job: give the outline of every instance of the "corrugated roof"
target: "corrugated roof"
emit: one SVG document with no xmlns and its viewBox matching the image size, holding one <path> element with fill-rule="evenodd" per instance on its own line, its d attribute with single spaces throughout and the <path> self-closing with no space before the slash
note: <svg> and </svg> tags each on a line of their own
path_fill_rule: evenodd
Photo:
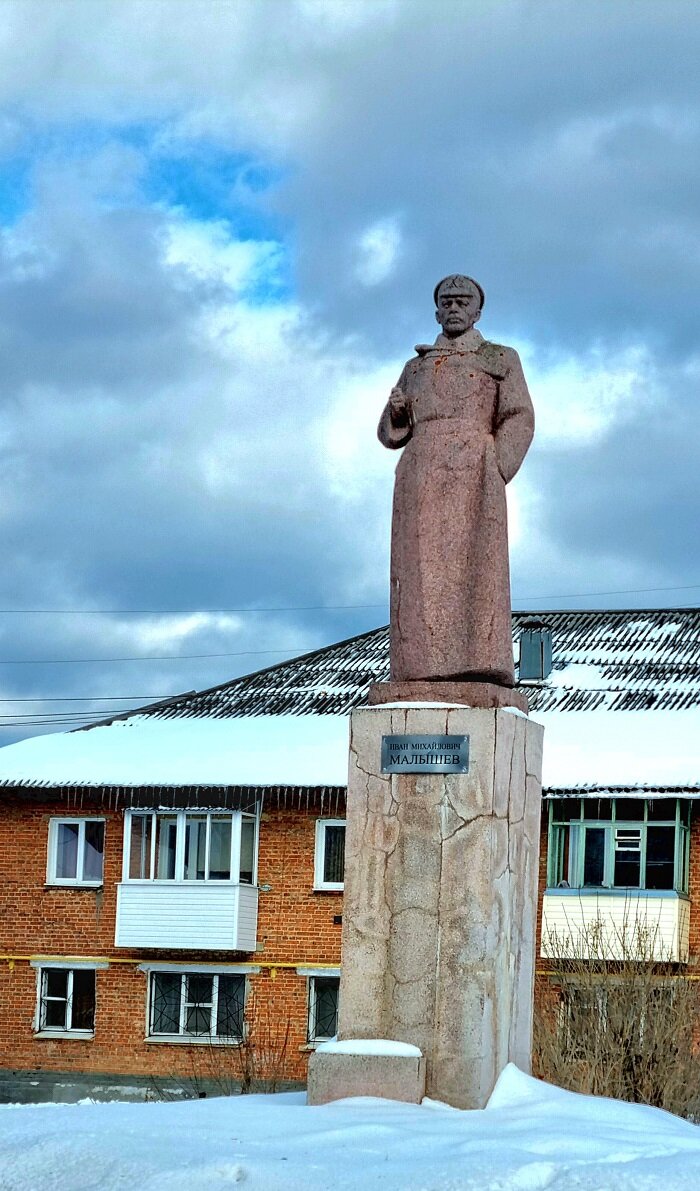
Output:
<svg viewBox="0 0 700 1191">
<path fill-rule="evenodd" d="M 599 785 L 583 784 L 576 786 L 542 786 L 542 796 L 544 800 L 567 798 L 603 799 L 620 798 L 634 798 L 663 799 L 679 797 L 692 800 L 700 800 L 700 783 L 686 784 L 677 784 L 665 786 L 641 783 L 633 785 Z"/>
<path fill-rule="evenodd" d="M 8 788 L 161 788 L 321 787 L 340 788 L 346 779 L 348 712 L 366 701 L 369 684 L 388 678 L 388 629 L 381 628 L 206 690 L 184 694 L 72 732 L 34 737 L 0 749 L 0 786 Z M 552 612 L 537 614 L 552 630 L 554 667 L 546 682 L 524 684 L 533 714 L 545 728 L 544 785 L 551 790 L 593 788 L 697 790 L 700 763 L 700 609 Z M 517 612 L 512 620 L 515 646 L 523 622 L 532 615 Z"/>
<path fill-rule="evenodd" d="M 532 711 L 635 710 L 679 710 L 700 706 L 700 608 L 683 609 L 554 611 L 538 612 L 536 618 L 551 628 L 553 636 L 553 672 L 545 683 L 524 683 Z M 389 680 L 389 640 L 386 626 L 200 692 L 192 692 L 140 710 L 140 714 L 160 718 L 205 717 L 221 718 L 278 714 L 343 714 L 366 702 L 370 683 Z M 533 618 L 533 613 L 513 613 L 513 638 L 517 664 L 517 643 L 523 622 Z"/>
</svg>

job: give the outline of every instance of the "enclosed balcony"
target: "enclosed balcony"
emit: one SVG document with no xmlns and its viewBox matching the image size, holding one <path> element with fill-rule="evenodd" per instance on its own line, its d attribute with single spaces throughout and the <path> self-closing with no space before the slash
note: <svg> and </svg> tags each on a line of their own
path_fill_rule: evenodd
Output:
<svg viewBox="0 0 700 1191">
<path fill-rule="evenodd" d="M 543 899 L 541 957 L 552 959 L 566 959 L 685 963 L 688 959 L 689 937 L 689 899 L 675 892 L 624 890 L 555 890 L 546 890 Z"/>
<path fill-rule="evenodd" d="M 179 811 L 175 812 L 129 812 L 126 819 L 123 879 L 117 888 L 116 943 L 118 947 L 250 951 L 256 947 L 258 890 L 256 885 L 257 817 L 236 812 Z"/>
<path fill-rule="evenodd" d="M 687 963 L 689 942 L 688 864 L 689 860 L 689 802 L 669 797 L 585 797 L 552 799 L 549 804 L 548 885 L 543 898 L 541 952 L 542 958 Z"/>
</svg>

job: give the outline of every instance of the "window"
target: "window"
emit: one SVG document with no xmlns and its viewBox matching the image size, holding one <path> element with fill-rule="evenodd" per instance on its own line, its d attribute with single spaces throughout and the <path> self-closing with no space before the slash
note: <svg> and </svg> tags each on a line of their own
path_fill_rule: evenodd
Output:
<svg viewBox="0 0 700 1191">
<path fill-rule="evenodd" d="M 257 816 L 238 812 L 177 811 L 168 813 L 152 812 L 128 812 L 125 830 L 124 880 L 189 881 L 224 881 L 254 885 L 256 876 L 257 834 Z"/>
<path fill-rule="evenodd" d="M 553 799 L 550 803 L 548 866 L 548 884 L 550 888 L 565 884 L 576 889 L 629 888 L 688 892 L 688 874 L 690 802 L 679 799 Z"/>
<path fill-rule="evenodd" d="M 337 1034 L 338 1024 L 338 1010 L 339 978 L 335 976 L 315 976 L 309 978 L 309 1018 L 308 1035 L 309 1041 L 321 1041 L 331 1039 Z"/>
<path fill-rule="evenodd" d="M 618 1065 L 643 1052 L 646 1045 L 646 1063 L 654 1066 L 655 1052 L 659 1047 L 668 1057 L 669 1043 L 678 1025 L 674 1015 L 676 988 L 673 978 L 656 982 L 644 981 L 636 982 L 633 976 L 612 977 L 609 973 L 599 984 L 587 983 L 582 986 L 569 982 L 561 989 L 558 1022 L 560 1044 L 565 1048 L 567 1060 Z M 664 1023 L 658 1025 L 659 1017 Z"/>
<path fill-rule="evenodd" d="M 344 877 L 345 820 L 317 820 L 316 827 L 315 864 L 314 888 L 321 890 L 343 890 Z"/>
<path fill-rule="evenodd" d="M 245 993 L 245 975 L 217 973 L 153 971 L 150 975 L 149 994 L 149 1037 L 215 1038 L 239 1041 L 243 1036 Z"/>
<path fill-rule="evenodd" d="M 45 967 L 39 969 L 38 1030 L 93 1034 L 94 1029 L 95 1007 L 95 970 L 84 968 Z"/>
<path fill-rule="evenodd" d="M 52 819 L 49 825 L 49 844 L 47 882 L 51 884 L 100 885 L 103 879 L 104 820 L 84 818 Z"/>
</svg>

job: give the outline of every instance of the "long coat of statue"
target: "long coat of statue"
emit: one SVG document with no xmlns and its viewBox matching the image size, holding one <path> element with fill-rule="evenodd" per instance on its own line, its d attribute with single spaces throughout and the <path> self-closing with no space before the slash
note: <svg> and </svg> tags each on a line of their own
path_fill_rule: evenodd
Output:
<svg viewBox="0 0 700 1191">
<path fill-rule="evenodd" d="M 403 426 L 393 424 L 388 403 L 379 422 L 378 437 L 387 448 L 406 447 L 396 469 L 393 511 L 391 565 L 391 680 L 481 680 L 512 686 L 514 681 L 505 487 L 520 467 L 534 434 L 534 413 L 517 351 L 486 341 L 474 327 L 456 341 L 440 333 L 434 345 L 418 345 L 417 356 L 406 364 L 396 387 L 406 395 L 409 410 Z"/>
</svg>

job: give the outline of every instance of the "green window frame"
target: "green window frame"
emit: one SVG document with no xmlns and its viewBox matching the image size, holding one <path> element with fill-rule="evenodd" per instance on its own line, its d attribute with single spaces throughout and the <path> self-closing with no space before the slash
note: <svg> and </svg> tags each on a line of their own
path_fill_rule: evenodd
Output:
<svg viewBox="0 0 700 1191">
<path fill-rule="evenodd" d="M 689 848 L 691 803 L 688 799 L 672 798 L 639 799 L 629 798 L 565 798 L 549 800 L 549 818 L 547 884 L 549 889 L 566 886 L 580 890 L 629 889 L 688 892 Z"/>
</svg>

